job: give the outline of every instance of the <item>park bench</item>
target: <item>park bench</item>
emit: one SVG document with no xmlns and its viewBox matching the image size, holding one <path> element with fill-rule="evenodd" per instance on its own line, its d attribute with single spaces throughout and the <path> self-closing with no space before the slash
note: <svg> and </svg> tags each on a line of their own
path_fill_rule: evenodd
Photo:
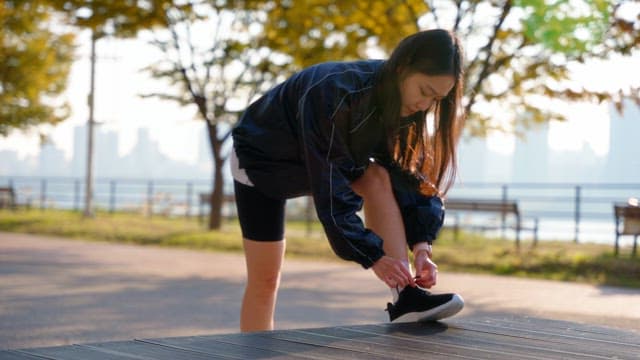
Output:
<svg viewBox="0 0 640 360">
<path fill-rule="evenodd" d="M 208 192 L 204 193 L 199 193 L 198 219 L 201 224 L 204 222 L 204 218 L 207 209 L 209 209 L 211 201 L 211 193 Z M 223 194 L 223 204 L 230 204 L 235 203 L 235 198 L 234 194 Z"/>
<path fill-rule="evenodd" d="M 516 239 L 516 245 L 519 246 L 521 232 L 527 230 L 532 232 L 534 244 L 536 244 L 538 239 L 538 219 L 534 217 L 532 226 L 524 226 L 522 217 L 516 201 L 485 199 L 449 199 L 445 201 L 445 208 L 448 214 L 453 214 L 453 223 L 450 227 L 454 229 L 454 239 L 458 240 L 459 231 L 462 227 L 474 230 L 486 231 L 510 228 L 515 231 Z M 475 213 L 496 214 L 500 214 L 500 223 L 490 222 L 463 224 L 459 216 L 464 213 Z M 510 216 L 513 217 L 514 221 L 508 222 Z"/>
<path fill-rule="evenodd" d="M 640 234 L 640 206 L 635 206 L 624 204 L 614 204 L 615 226 L 615 237 L 614 252 L 617 257 L 619 250 L 619 237 L 625 235 L 632 235 L 634 238 L 632 252 L 632 256 L 636 256 L 637 244 L 637 239 Z"/>
<path fill-rule="evenodd" d="M 16 199 L 15 192 L 13 188 L 14 187 L 0 187 L 0 209 L 10 209 L 15 210 L 16 208 Z"/>
</svg>

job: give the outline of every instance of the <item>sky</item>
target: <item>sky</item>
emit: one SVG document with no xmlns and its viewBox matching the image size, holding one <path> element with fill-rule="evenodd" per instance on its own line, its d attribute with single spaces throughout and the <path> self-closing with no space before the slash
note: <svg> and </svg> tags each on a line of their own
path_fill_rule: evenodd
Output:
<svg viewBox="0 0 640 360">
<path fill-rule="evenodd" d="M 197 160 L 198 131 L 204 127 L 202 120 L 198 119 L 194 107 L 180 107 L 172 102 L 140 97 L 142 93 L 157 92 L 167 88 L 165 83 L 151 78 L 140 70 L 161 56 L 159 51 L 141 39 L 129 40 L 101 39 L 97 44 L 98 60 L 96 70 L 96 101 L 95 118 L 101 128 L 118 132 L 120 140 L 119 155 L 124 155 L 134 146 L 138 127 L 149 127 L 151 139 L 158 141 L 161 151 L 171 159 L 192 163 Z M 78 33 L 77 59 L 72 67 L 67 91 L 64 95 L 71 105 L 72 113 L 69 119 L 54 127 L 46 126 L 25 133 L 14 131 L 6 138 L 0 140 L 0 150 L 16 150 L 20 157 L 35 155 L 39 152 L 38 130 L 48 135 L 51 142 L 64 151 L 67 158 L 71 158 L 73 151 L 73 128 L 86 123 L 88 116 L 87 96 L 89 92 L 89 68 L 90 36 L 87 31 Z M 558 150 L 578 150 L 586 143 L 600 156 L 605 156 L 608 150 L 609 142 L 608 128 L 609 104 L 577 104 L 569 105 L 557 102 L 550 105 L 558 107 L 568 114 L 568 122 L 550 124 L 549 147 Z M 640 84 L 640 72 L 634 69 L 640 68 L 640 55 L 630 59 L 614 59 L 577 67 L 572 69 L 578 82 L 597 89 L 613 88 L 620 84 Z M 490 136 L 489 146 L 492 150 L 501 153 L 512 153 L 516 139 L 503 133 Z M 496 115 L 496 121 L 502 120 Z"/>
<path fill-rule="evenodd" d="M 97 42 L 96 52 L 99 56 L 96 67 L 96 100 L 94 116 L 99 127 L 106 130 L 118 132 L 120 140 L 119 154 L 126 154 L 135 144 L 138 128 L 145 127 L 149 128 L 151 137 L 159 143 L 161 151 L 173 159 L 191 162 L 196 162 L 198 130 L 205 125 L 195 116 L 195 109 L 191 107 L 181 107 L 169 101 L 162 101 L 152 98 L 142 99 L 139 94 L 161 91 L 168 86 L 162 82 L 152 79 L 141 70 L 160 56 L 159 51 L 142 40 L 124 40 L 102 39 Z M 88 32 L 82 32 L 78 37 L 77 59 L 72 66 L 67 90 L 64 96 L 71 105 L 72 113 L 68 119 L 55 127 L 45 126 L 38 129 L 49 135 L 50 141 L 65 152 L 67 158 L 71 158 L 73 151 L 73 130 L 76 126 L 86 124 L 89 111 L 87 100 L 89 89 L 90 67 L 89 59 L 90 49 L 90 36 Z M 26 133 L 13 131 L 7 138 L 0 141 L 0 149 L 10 149 L 18 152 L 19 156 L 36 155 L 39 150 L 39 139 L 37 129 Z"/>
</svg>

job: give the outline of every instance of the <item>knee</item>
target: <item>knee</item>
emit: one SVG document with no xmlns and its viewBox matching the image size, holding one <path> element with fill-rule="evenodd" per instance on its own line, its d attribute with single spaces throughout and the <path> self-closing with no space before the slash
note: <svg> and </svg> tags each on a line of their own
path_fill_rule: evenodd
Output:
<svg viewBox="0 0 640 360">
<path fill-rule="evenodd" d="M 378 194 L 392 191 L 391 179 L 387 170 L 382 166 L 372 162 L 362 176 L 352 183 L 352 189 L 359 195 L 364 198 L 365 198 L 371 194 Z"/>
<path fill-rule="evenodd" d="M 274 295 L 277 291 L 279 286 L 280 280 L 280 273 L 274 274 L 262 274 L 255 276 L 249 276 L 247 283 L 247 290 L 251 292 L 253 296 L 258 297 L 269 297 Z"/>
</svg>

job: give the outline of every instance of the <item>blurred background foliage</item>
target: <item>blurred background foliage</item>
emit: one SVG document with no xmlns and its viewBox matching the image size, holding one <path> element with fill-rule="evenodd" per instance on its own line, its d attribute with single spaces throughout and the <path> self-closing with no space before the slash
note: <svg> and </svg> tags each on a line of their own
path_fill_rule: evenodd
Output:
<svg viewBox="0 0 640 360">
<path fill-rule="evenodd" d="M 0 80 L 0 135 L 5 135 L 13 128 L 25 129 L 44 123 L 58 123 L 68 116 L 69 108 L 67 103 L 56 98 L 65 91 L 70 68 L 74 55 L 74 35 L 69 31 L 56 32 L 51 29 L 51 15 L 49 9 L 42 5 L 40 1 L 6 1 L 0 3 Z"/>
<path fill-rule="evenodd" d="M 153 77 L 165 80 L 169 86 L 151 94 L 141 94 L 194 106 L 207 128 L 214 167 L 209 227 L 218 229 L 223 192 L 221 169 L 228 156 L 223 147 L 229 137 L 229 129 L 247 103 L 295 71 L 318 62 L 386 57 L 401 38 L 420 30 L 436 28 L 450 29 L 460 37 L 465 48 L 466 90 L 463 105 L 467 117 L 466 128 L 468 136 L 481 136 L 494 129 L 521 132 L 533 124 L 563 118 L 551 101 L 610 101 L 620 107 L 624 98 L 633 98 L 640 104 L 640 87 L 599 89 L 573 80 L 572 65 L 619 56 L 637 56 L 640 42 L 640 6 L 633 0 L 306 0 L 5 0 L 0 5 L 0 22 L 3 30 L 0 36 L 0 135 L 7 135 L 11 129 L 30 129 L 42 124 L 57 124 L 70 114 L 63 96 L 71 64 L 75 60 L 74 35 L 80 30 L 91 30 L 95 40 L 105 37 L 135 37 L 142 31 L 152 35 L 154 44 L 164 56 L 144 69 Z"/>
<path fill-rule="evenodd" d="M 619 54 L 628 55 L 637 51 L 640 37 L 640 13 L 632 0 L 412 0 L 380 1 L 350 0 L 346 1 L 318 0 L 299 1 L 289 0 L 191 0 L 5 0 L 0 5 L 0 20 L 3 29 L 0 58 L 2 110 L 0 121 L 0 134 L 6 135 L 10 127 L 26 128 L 43 123 L 56 123 L 68 116 L 68 108 L 56 97 L 64 92 L 70 64 L 73 60 L 73 40 L 76 29 L 93 29 L 95 36 L 134 37 L 141 30 L 163 31 L 175 24 L 176 12 L 181 14 L 180 22 L 194 24 L 222 14 L 232 17 L 244 14 L 244 21 L 225 25 L 224 32 L 243 32 L 242 40 L 226 48 L 237 50 L 229 56 L 241 57 L 243 52 L 259 49 L 286 56 L 288 73 L 321 61 L 354 59 L 368 57 L 385 57 L 400 39 L 421 29 L 442 28 L 454 30 L 465 44 L 467 61 L 465 110 L 469 117 L 468 129 L 471 134 L 483 134 L 493 126 L 491 112 L 483 109 L 508 109 L 512 111 L 512 125 L 562 119 L 562 115 L 541 104 L 540 98 L 620 102 L 623 97 L 639 98 L 638 88 L 606 90 L 588 88 L 570 83 L 569 65 Z M 262 60 L 259 64 L 274 79 L 285 73 L 280 66 L 272 67 Z M 179 87 L 194 104 L 197 99 L 189 94 L 189 86 L 184 83 Z M 220 48 L 217 38 L 209 43 L 210 48 Z M 257 84 L 258 93 L 265 88 Z M 216 96 L 217 103 L 226 101 Z"/>
<path fill-rule="evenodd" d="M 614 54 L 628 54 L 638 49 L 640 29 L 640 13 L 632 8 L 632 1 L 590 0 L 454 0 L 346 1 L 336 2 L 328 0 L 294 1 L 289 0 L 259 1 L 247 0 L 245 5 L 261 9 L 267 13 L 264 41 L 269 48 L 290 54 L 293 68 L 300 68 L 320 61 L 361 58 L 376 50 L 375 55 L 385 57 L 400 39 L 421 29 L 438 28 L 450 29 L 457 33 L 466 49 L 466 87 L 465 111 L 469 118 L 467 129 L 471 135 L 481 135 L 497 125 L 491 121 L 495 109 L 512 111 L 510 130 L 537 122 L 565 119 L 561 115 L 539 100 L 547 98 L 573 101 L 612 101 L 619 105 L 623 97 L 639 98 L 638 88 L 618 89 L 611 91 L 576 86 L 570 80 L 569 65 L 595 59 L 607 58 Z"/>
<path fill-rule="evenodd" d="M 0 3 L 0 23 L 2 30 L 0 36 L 0 135 L 6 136 L 11 129 L 28 129 L 43 124 L 55 124 L 66 119 L 70 110 L 67 103 L 59 97 L 66 91 L 70 67 L 75 59 L 75 35 L 78 29 L 91 29 L 97 39 L 103 36 L 132 37 L 140 30 L 163 25 L 167 6 L 173 6 L 173 1 L 81 0 L 5 0 Z"/>
</svg>

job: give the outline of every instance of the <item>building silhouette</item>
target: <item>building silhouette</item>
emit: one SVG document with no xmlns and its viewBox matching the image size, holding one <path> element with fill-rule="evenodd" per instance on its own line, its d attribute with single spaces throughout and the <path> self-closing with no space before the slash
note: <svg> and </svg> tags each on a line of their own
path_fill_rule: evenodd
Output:
<svg viewBox="0 0 640 360">
<path fill-rule="evenodd" d="M 87 153 L 87 130 L 86 126 L 76 126 L 73 130 L 73 148 L 71 162 L 71 176 L 75 177 L 79 177 L 84 176 L 86 171 Z"/>
<path fill-rule="evenodd" d="M 609 182 L 625 182 L 640 183 L 640 150 L 637 145 L 640 139 L 640 106 L 629 99 L 623 102 L 623 113 L 618 112 L 612 104 L 609 111 L 611 120 L 610 133 L 609 152 L 602 176 L 602 181 Z"/>
<path fill-rule="evenodd" d="M 549 124 L 543 124 L 526 131 L 526 136 L 517 140 L 513 154 L 498 153 L 490 149 L 487 139 L 466 136 L 461 139 L 458 150 L 458 182 L 463 183 L 486 182 L 527 182 L 532 183 L 547 182 L 591 183 L 598 182 L 621 183 L 640 183 L 640 151 L 637 146 L 640 135 L 640 107 L 627 99 L 622 115 L 610 106 L 609 156 L 598 156 L 588 143 L 584 142 L 581 149 L 570 151 L 552 150 L 548 145 Z M 142 128 L 137 131 L 137 141 L 129 153 L 119 156 L 119 134 L 114 131 L 106 131 L 98 127 L 95 135 L 94 174 L 95 178 L 182 179 L 211 179 L 213 170 L 210 147 L 205 126 L 197 134 L 198 148 L 195 164 L 173 160 L 161 152 L 158 142 L 152 139 L 149 129 Z M 12 150 L 0 150 L 0 176 L 58 176 L 84 178 L 86 169 L 86 126 L 82 125 L 73 129 L 73 152 L 69 162 L 65 157 L 64 152 L 53 144 L 44 144 L 36 156 L 19 157 L 17 152 Z M 225 166 L 225 179 L 229 181 L 228 170 Z M 225 146 L 225 152 L 230 149 L 230 143 Z"/>
<path fill-rule="evenodd" d="M 48 174 L 48 176 L 69 176 L 69 168 L 65 156 L 64 151 L 56 147 L 53 143 L 46 142 L 41 145 L 37 163 L 38 163 L 37 169 L 37 173 L 44 174 Z"/>
<path fill-rule="evenodd" d="M 97 131 L 94 152 L 94 157 L 96 166 L 95 173 L 95 177 L 112 177 L 120 175 L 117 168 L 120 159 L 118 153 L 119 137 L 116 131 L 105 131 L 101 129 Z"/>
<path fill-rule="evenodd" d="M 487 165 L 489 155 L 490 156 L 487 144 L 487 139 L 483 137 L 476 137 L 464 136 L 460 140 L 458 147 L 458 181 L 463 183 L 476 182 L 481 182 L 486 181 Z"/>
<path fill-rule="evenodd" d="M 516 139 L 515 148 L 513 156 L 513 173 L 511 179 L 514 182 L 544 182 L 549 180 L 549 159 L 550 153 L 548 141 L 549 131 L 549 123 L 544 123 L 534 125 L 524 133 L 524 135 Z"/>
</svg>

